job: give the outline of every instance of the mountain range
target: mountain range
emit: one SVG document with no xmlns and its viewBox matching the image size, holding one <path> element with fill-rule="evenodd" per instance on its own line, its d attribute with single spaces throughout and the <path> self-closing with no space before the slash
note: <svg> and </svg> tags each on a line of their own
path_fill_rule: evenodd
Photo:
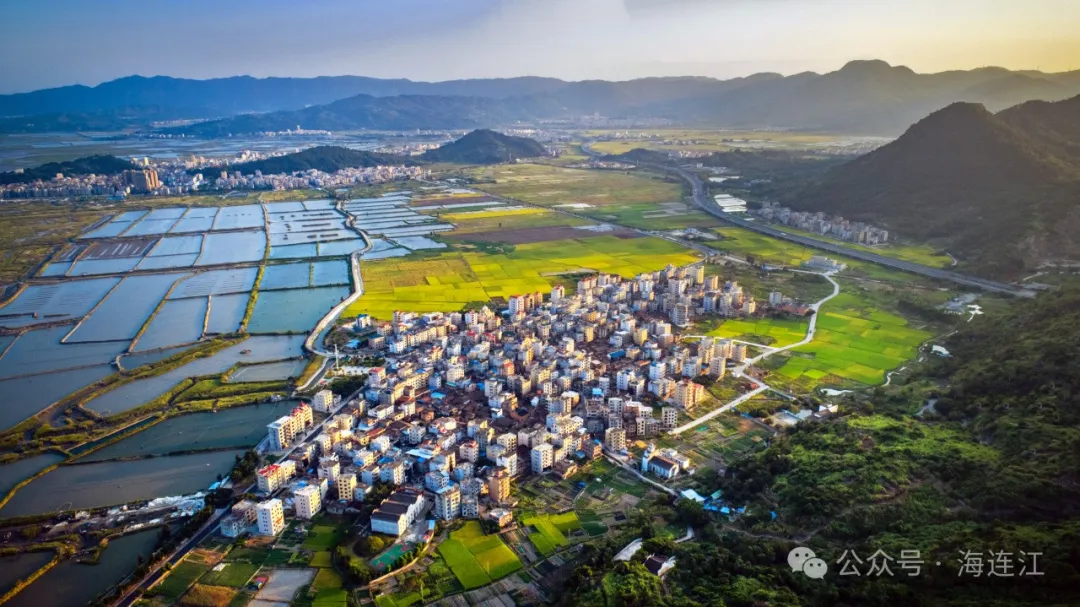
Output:
<svg viewBox="0 0 1080 607">
<path fill-rule="evenodd" d="M 920 117 L 956 101 L 977 102 L 995 111 L 1032 99 L 1056 101 L 1080 94 L 1080 71 L 1053 74 L 992 68 L 924 74 L 880 61 L 856 61 L 827 74 L 803 73 L 787 76 L 767 72 L 728 80 L 694 77 L 649 78 L 627 81 L 568 81 L 532 77 L 449 81 L 432 83 L 347 76 L 311 78 L 254 78 L 246 76 L 207 80 L 131 76 L 92 87 L 70 86 L 0 97 L 0 132 L 30 132 L 135 127 L 144 128 L 153 120 L 221 118 L 171 131 L 205 137 L 300 127 L 325 130 L 438 128 L 443 129 L 507 126 L 515 123 L 572 118 L 595 114 L 624 119 L 664 118 L 681 125 L 748 128 L 765 127 L 886 135 L 897 134 Z"/>
<path fill-rule="evenodd" d="M 0 185 L 6 185 L 20 183 L 29 183 L 39 180 L 47 181 L 53 178 L 58 174 L 62 174 L 66 176 L 95 174 L 100 175 L 111 175 L 120 173 L 137 167 L 128 160 L 109 155 L 96 155 L 63 162 L 51 162 L 19 172 L 8 172 L 0 173 Z"/>
<path fill-rule="evenodd" d="M 1080 96 L 1057 102 L 1031 101 L 994 113 L 979 103 L 954 103 L 920 120 L 892 143 L 842 165 L 780 196 L 783 203 L 795 209 L 818 211 L 886 226 L 904 238 L 932 242 L 961 258 L 972 270 L 995 275 L 1011 275 L 1041 260 L 1057 258 L 1080 259 Z"/>
</svg>

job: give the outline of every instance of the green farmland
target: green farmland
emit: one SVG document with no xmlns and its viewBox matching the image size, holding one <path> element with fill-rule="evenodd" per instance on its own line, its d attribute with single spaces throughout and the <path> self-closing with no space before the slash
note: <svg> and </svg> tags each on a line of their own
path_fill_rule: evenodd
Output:
<svg viewBox="0 0 1080 607">
<path fill-rule="evenodd" d="M 463 527 L 450 533 L 450 537 L 439 545 L 438 552 L 465 589 L 469 590 L 483 586 L 521 569 L 522 565 L 518 558 L 497 535 L 485 535 L 478 522 L 469 520 Z"/>
<path fill-rule="evenodd" d="M 917 355 L 918 346 L 931 337 L 930 333 L 910 327 L 905 319 L 873 307 L 864 297 L 846 292 L 851 287 L 845 284 L 841 294 L 825 304 L 819 313 L 816 333 L 813 342 L 794 349 L 793 354 L 776 372 L 792 380 L 807 379 L 817 382 L 831 376 L 869 385 L 883 383 L 885 371 L 899 367 Z"/>
<path fill-rule="evenodd" d="M 365 295 L 345 311 L 348 318 L 365 312 L 377 318 L 388 318 L 398 309 L 412 312 L 457 311 L 474 302 L 486 303 L 494 297 L 504 297 L 536 291 L 547 291 L 558 282 L 561 274 L 588 271 L 612 273 L 627 277 L 660 269 L 669 264 L 684 265 L 698 260 L 690 251 L 668 241 L 654 238 L 623 239 L 612 236 L 596 236 L 577 239 L 523 244 L 507 255 L 473 252 L 449 253 L 418 259 L 381 260 L 362 264 L 366 290 Z"/>
<path fill-rule="evenodd" d="M 542 555 L 547 556 L 570 543 L 564 535 L 581 527 L 581 523 L 574 512 L 569 512 L 561 515 L 533 515 L 524 517 L 521 523 L 525 526 L 534 528 L 535 532 L 529 533 L 529 538 L 536 548 Z"/>
<path fill-rule="evenodd" d="M 477 187 L 495 194 L 536 204 L 553 205 L 579 203 L 600 206 L 619 204 L 661 203 L 682 200 L 682 184 L 637 174 L 630 174 L 619 171 L 603 171 L 565 168 L 551 165 L 527 164 L 512 164 L 470 169 L 469 176 L 482 180 L 494 180 L 494 183 L 485 183 Z"/>
<path fill-rule="evenodd" d="M 735 338 L 756 343 L 778 347 L 790 345 L 801 341 L 805 338 L 809 322 L 797 320 L 764 318 L 756 320 L 729 319 L 722 321 L 720 325 L 706 334 L 710 336 L 725 338 Z"/>
</svg>

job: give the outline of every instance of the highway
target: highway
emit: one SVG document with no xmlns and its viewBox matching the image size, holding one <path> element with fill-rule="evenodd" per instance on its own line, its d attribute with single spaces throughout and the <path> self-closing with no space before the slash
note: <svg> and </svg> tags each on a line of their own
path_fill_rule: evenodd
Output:
<svg viewBox="0 0 1080 607">
<path fill-rule="evenodd" d="M 635 164 L 674 173 L 691 184 L 693 201 L 706 212 L 724 222 L 772 237 L 797 244 L 891 268 L 986 291 L 1026 297 L 1034 297 L 1034 292 L 1011 285 L 897 259 L 851 248 L 841 245 L 783 231 L 774 227 L 725 213 L 708 195 L 700 178 L 680 167 L 634 161 Z M 591 156 L 601 156 L 597 152 L 593 151 L 588 144 L 583 144 L 581 149 Z"/>
</svg>

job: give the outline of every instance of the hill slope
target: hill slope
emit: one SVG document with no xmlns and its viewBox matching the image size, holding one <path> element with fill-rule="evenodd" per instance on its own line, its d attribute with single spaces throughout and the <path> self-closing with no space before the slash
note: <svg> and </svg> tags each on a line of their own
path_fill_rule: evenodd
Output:
<svg viewBox="0 0 1080 607">
<path fill-rule="evenodd" d="M 545 147 L 537 141 L 528 138 L 509 136 L 486 129 L 480 129 L 471 132 L 457 140 L 424 153 L 423 158 L 428 161 L 467 164 L 494 164 L 513 161 L 522 158 L 533 158 L 547 155 Z"/>
<path fill-rule="evenodd" d="M 134 164 L 127 160 L 108 155 L 96 155 L 68 161 L 48 163 L 37 167 L 25 170 L 21 173 L 10 172 L 0 173 L 0 185 L 4 185 L 20 183 L 29 183 L 39 180 L 48 180 L 53 178 L 59 173 L 66 176 L 95 174 L 100 175 L 110 175 L 117 174 L 123 171 L 136 168 Z"/>
<path fill-rule="evenodd" d="M 1076 235 L 1080 229 L 1080 204 L 1070 199 L 1080 188 L 1080 156 L 1077 152 L 1075 134 L 1080 116 L 1080 101 L 1074 99 L 1052 104 L 1025 104 L 995 115 L 979 104 L 956 103 L 917 122 L 897 141 L 830 171 L 816 182 L 783 196 L 785 203 L 798 209 L 823 211 L 887 226 L 906 238 L 935 241 L 988 274 L 1006 274 L 1040 258 L 1059 256 L 1080 256 Z"/>
<path fill-rule="evenodd" d="M 411 159 L 399 156 L 354 150 L 338 146 L 317 146 L 296 153 L 228 166 L 228 171 L 238 171 L 244 174 L 253 174 L 257 171 L 267 174 L 284 174 L 315 169 L 320 171 L 329 173 L 348 168 L 365 168 L 383 165 L 393 165 L 416 164 Z M 202 172 L 202 169 L 194 169 L 189 172 Z"/>
</svg>

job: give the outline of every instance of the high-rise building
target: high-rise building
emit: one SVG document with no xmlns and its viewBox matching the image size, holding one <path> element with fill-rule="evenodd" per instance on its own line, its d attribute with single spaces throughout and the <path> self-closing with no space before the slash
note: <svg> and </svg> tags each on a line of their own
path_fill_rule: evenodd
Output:
<svg viewBox="0 0 1080 607">
<path fill-rule="evenodd" d="M 714 357 L 709 364 L 709 375 L 714 378 L 721 379 L 726 375 L 726 365 L 727 359 L 720 357 Z"/>
<path fill-rule="evenodd" d="M 314 485 L 307 485 L 294 492 L 294 501 L 297 517 L 302 519 L 309 520 L 315 516 L 321 509 L 321 496 L 319 488 Z"/>
<path fill-rule="evenodd" d="M 663 407 L 661 415 L 662 415 L 661 419 L 662 425 L 665 430 L 671 430 L 677 426 L 678 414 L 678 409 L 674 407 Z"/>
<path fill-rule="evenodd" d="M 258 530 L 260 535 L 269 536 L 276 536 L 285 528 L 282 501 L 279 499 L 273 499 L 268 501 L 260 503 L 255 506 Z"/>
<path fill-rule="evenodd" d="M 126 170 L 122 172 L 123 182 L 136 192 L 146 193 L 155 190 L 162 186 L 158 174 L 156 170 L 151 168 L 146 169 Z"/>
</svg>

